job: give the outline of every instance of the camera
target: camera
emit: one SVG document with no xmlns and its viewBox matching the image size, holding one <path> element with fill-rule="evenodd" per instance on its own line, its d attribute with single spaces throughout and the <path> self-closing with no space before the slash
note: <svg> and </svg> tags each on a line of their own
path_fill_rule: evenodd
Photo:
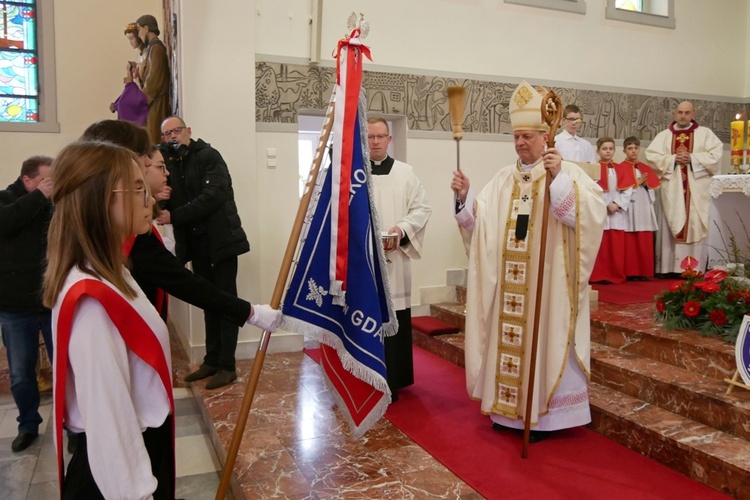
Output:
<svg viewBox="0 0 750 500">
<path fill-rule="evenodd" d="M 176 160 L 183 158 L 188 154 L 188 146 L 181 144 L 176 141 L 170 141 L 157 144 L 157 147 L 165 159 L 165 163 L 169 164 Z"/>
</svg>

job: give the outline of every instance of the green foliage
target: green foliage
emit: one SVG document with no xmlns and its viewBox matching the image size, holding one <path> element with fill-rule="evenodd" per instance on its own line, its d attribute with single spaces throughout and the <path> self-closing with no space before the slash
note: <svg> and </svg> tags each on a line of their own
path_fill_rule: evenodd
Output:
<svg viewBox="0 0 750 500">
<path fill-rule="evenodd" d="M 688 267 L 682 274 L 683 280 L 655 297 L 657 312 L 656 318 L 662 320 L 666 329 L 676 329 L 695 330 L 706 336 L 721 337 L 733 343 L 738 335 L 740 325 L 745 314 L 750 314 L 750 290 L 739 281 L 727 277 L 726 270 L 709 270 L 705 275 Z"/>
</svg>

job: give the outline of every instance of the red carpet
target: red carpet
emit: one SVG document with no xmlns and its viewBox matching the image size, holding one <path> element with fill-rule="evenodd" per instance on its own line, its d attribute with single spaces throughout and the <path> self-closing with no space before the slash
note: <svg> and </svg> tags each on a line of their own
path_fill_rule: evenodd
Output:
<svg viewBox="0 0 750 500">
<path fill-rule="evenodd" d="M 521 459 L 522 435 L 510 431 L 502 432 L 492 431 L 489 417 L 480 414 L 479 403 L 468 399 L 463 369 L 415 346 L 414 357 L 416 384 L 399 392 L 399 401 L 389 407 L 385 417 L 463 480 L 488 499 L 581 499 L 604 498 L 608 500 L 627 499 L 700 499 L 727 498 L 716 491 L 585 428 L 570 429 L 554 433 L 548 440 L 530 445 L 528 459 Z"/>
<path fill-rule="evenodd" d="M 683 280 L 667 279 L 654 279 L 646 281 L 630 281 L 620 284 L 592 284 L 591 287 L 599 292 L 599 300 L 605 302 L 623 305 L 637 303 L 650 303 L 654 301 L 654 296 L 669 288 L 672 284 Z"/>
</svg>

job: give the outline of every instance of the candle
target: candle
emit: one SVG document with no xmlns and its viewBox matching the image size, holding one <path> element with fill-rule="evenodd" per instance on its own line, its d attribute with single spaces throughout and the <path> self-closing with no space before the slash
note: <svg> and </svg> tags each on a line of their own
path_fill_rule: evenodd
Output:
<svg viewBox="0 0 750 500">
<path fill-rule="evenodd" d="M 741 115 L 737 113 L 735 120 L 731 122 L 731 157 L 742 157 L 744 148 L 745 130 L 745 121 L 740 119 Z"/>
</svg>

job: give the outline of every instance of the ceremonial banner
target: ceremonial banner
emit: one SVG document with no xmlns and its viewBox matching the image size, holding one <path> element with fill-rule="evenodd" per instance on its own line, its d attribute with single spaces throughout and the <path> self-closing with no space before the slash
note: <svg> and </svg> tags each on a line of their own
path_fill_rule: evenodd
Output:
<svg viewBox="0 0 750 500">
<path fill-rule="evenodd" d="M 357 29 L 350 36 L 339 42 L 337 79 L 333 128 L 333 153 L 330 165 L 320 171 L 302 231 L 298 261 L 285 296 L 282 309 L 284 314 L 281 328 L 303 334 L 320 342 L 322 350 L 321 363 L 340 410 L 351 425 L 353 435 L 359 439 L 384 413 L 390 400 L 386 377 L 383 336 L 395 334 L 397 326 L 387 281 L 385 257 L 380 241 L 377 217 L 371 201 L 372 190 L 365 146 L 367 132 L 364 95 L 361 88 L 363 56 L 368 52 L 359 42 Z"/>
<path fill-rule="evenodd" d="M 746 385 L 750 385 L 750 315 L 746 314 L 741 324 L 738 336 L 736 340 L 735 353 L 738 372 Z"/>
</svg>

